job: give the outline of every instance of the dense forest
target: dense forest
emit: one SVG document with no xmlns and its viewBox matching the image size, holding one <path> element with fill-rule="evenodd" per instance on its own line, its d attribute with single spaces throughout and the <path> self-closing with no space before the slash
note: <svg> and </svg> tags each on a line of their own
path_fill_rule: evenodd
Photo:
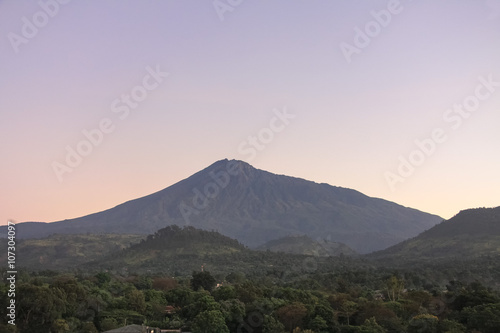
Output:
<svg viewBox="0 0 500 333">
<path fill-rule="evenodd" d="M 0 328 L 0 332 L 67 332 L 96 333 L 134 323 L 163 328 L 180 328 L 184 331 L 221 333 L 228 332 L 313 332 L 372 333 L 395 332 L 471 332 L 496 333 L 500 331 L 500 294 L 476 282 L 465 284 L 458 281 L 450 281 L 443 290 L 430 284 L 418 289 L 408 288 L 408 275 L 389 275 L 384 272 L 347 271 L 329 274 L 322 279 L 303 277 L 290 282 L 279 282 L 266 276 L 249 280 L 243 272 L 233 272 L 222 278 L 210 272 L 200 270 L 187 277 L 176 277 L 145 275 L 120 276 L 102 272 L 92 275 L 82 273 L 74 274 L 47 271 L 35 273 L 22 272 L 18 275 L 16 327 L 5 323 Z M 1 300 L 2 318 L 7 318 L 7 285 L 2 284 Z"/>
<path fill-rule="evenodd" d="M 346 333 L 399 332 L 444 333 L 500 333 L 500 259 L 496 256 L 452 257 L 410 261 L 397 258 L 341 255 L 333 257 L 250 250 L 238 242 L 213 231 L 205 231 L 189 227 L 169 226 L 127 247 L 112 245 L 115 249 L 98 260 L 92 255 L 89 262 L 55 270 L 19 269 L 16 278 L 16 326 L 8 324 L 9 287 L 7 270 L 1 271 L 0 298 L 2 319 L 0 332 L 75 333 L 97 333 L 132 324 L 197 333 L 223 333 L 227 332 L 278 333 L 296 332 L 321 333 L 331 332 Z M 70 263 L 70 257 L 60 257 L 69 253 L 54 254 L 63 263 Z M 88 235 L 81 238 L 86 242 L 99 237 Z M 54 246 L 54 239 L 38 246 Z M 119 241 L 111 236 L 104 236 L 109 240 Z"/>
</svg>

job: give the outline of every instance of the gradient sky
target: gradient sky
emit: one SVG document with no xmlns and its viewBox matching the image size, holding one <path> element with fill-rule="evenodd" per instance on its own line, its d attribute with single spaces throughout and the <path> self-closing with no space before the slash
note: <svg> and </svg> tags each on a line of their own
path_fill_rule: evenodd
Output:
<svg viewBox="0 0 500 333">
<path fill-rule="evenodd" d="M 500 206 L 500 85 L 479 88 L 481 77 L 500 83 L 500 0 L 411 1 L 241 1 L 239 5 L 216 10 L 212 1 L 74 1 L 54 7 L 55 0 L 42 0 L 51 16 L 45 14 L 39 1 L 0 0 L 0 225 L 8 220 L 49 222 L 90 214 L 163 189 L 223 158 L 245 160 L 259 169 L 349 188 L 448 218 L 465 208 Z M 81 131 L 96 129 L 104 118 L 113 127 L 71 173 L 64 173 L 60 182 L 53 169 L 54 162 L 64 164 L 68 146 L 74 149 L 86 138 Z M 149 68 L 169 73 L 123 120 L 124 111 L 114 112 L 112 104 L 133 91 L 139 93 Z M 397 176 L 400 159 L 413 157 L 419 164 L 391 189 L 386 179 L 387 171 Z M 428 140 L 436 128 L 447 141 L 437 143 L 427 156 L 417 152 L 416 140 Z M 278 110 L 296 116 L 270 138 L 268 129 Z M 472 111 L 458 121 L 453 106 L 473 101 L 478 88 L 482 98 Z M 260 135 L 265 141 L 252 156 L 248 137 Z M 354 47 L 359 46 L 348 61 L 340 46 L 348 44 Z M 357 28 L 373 35 L 366 41 L 356 40 Z M 36 21 L 40 27 L 35 32 L 28 27 Z M 379 14 L 383 24 L 375 22 L 374 12 Z"/>
</svg>

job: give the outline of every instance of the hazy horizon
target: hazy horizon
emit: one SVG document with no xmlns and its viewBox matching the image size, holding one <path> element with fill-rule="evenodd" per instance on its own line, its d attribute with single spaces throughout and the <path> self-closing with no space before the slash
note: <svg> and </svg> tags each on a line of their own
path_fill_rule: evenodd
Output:
<svg viewBox="0 0 500 333">
<path fill-rule="evenodd" d="M 9 220 L 52 222 L 87 215 L 156 192 L 188 177 L 222 158 L 242 160 L 259 169 L 351 189 L 449 219 L 463 209 L 500 206 L 500 158 L 496 145 L 500 140 L 500 43 L 500 6 L 492 1 L 361 1 L 314 3 L 295 1 L 255 2 L 246 1 L 184 2 L 88 1 L 48 0 L 25 2 L 0 1 L 0 85 L 2 89 L 0 130 L 2 159 L 0 180 L 1 226 Z"/>
</svg>

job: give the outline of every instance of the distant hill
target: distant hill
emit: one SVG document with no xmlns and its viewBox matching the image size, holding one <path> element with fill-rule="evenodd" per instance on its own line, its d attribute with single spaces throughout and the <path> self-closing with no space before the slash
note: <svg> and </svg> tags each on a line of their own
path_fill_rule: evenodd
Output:
<svg viewBox="0 0 500 333">
<path fill-rule="evenodd" d="M 374 253 L 369 257 L 378 258 L 412 260 L 450 258 L 469 259 L 481 256 L 500 256 L 500 207 L 494 208 L 484 208 L 470 209 L 462 211 L 450 219 L 441 223 L 413 238 L 400 243 L 385 250 Z"/>
<path fill-rule="evenodd" d="M 131 273 L 157 273 L 178 276 L 189 275 L 194 271 L 207 270 L 217 275 L 225 276 L 232 272 L 242 272 L 246 275 L 270 274 L 277 277 L 300 278 L 306 273 L 311 273 L 311 264 L 316 269 L 316 265 L 325 264 L 326 270 L 335 265 L 338 267 L 345 266 L 347 257 L 340 258 L 336 261 L 323 259 L 319 257 L 284 253 L 262 252 L 249 249 L 235 240 L 214 231 L 206 231 L 189 226 L 181 228 L 175 225 L 161 229 L 141 242 L 121 251 L 112 253 L 80 266 L 89 271 L 104 270 L 124 275 Z"/>
<path fill-rule="evenodd" d="M 311 255 L 267 252 L 263 252 L 249 249 L 237 241 L 214 231 L 197 229 L 191 226 L 183 227 L 174 225 L 161 229 L 149 236 L 116 234 L 92 235 L 54 235 L 47 238 L 19 240 L 16 251 L 17 255 L 16 269 L 47 270 L 93 273 L 104 270 L 120 275 L 154 273 L 176 276 L 189 276 L 194 271 L 205 269 L 215 274 L 226 276 L 232 272 L 244 272 L 246 276 L 268 274 L 280 278 L 286 277 L 287 280 L 299 279 L 321 266 L 321 270 L 330 271 L 334 268 L 345 267 L 352 264 L 356 258 L 346 256 L 336 257 L 321 257 L 316 254 Z M 0 264 L 6 266 L 6 254 L 0 257 Z M 6 245 L 7 239 L 1 239 L 0 244 Z M 358 260 L 357 265 L 363 264 Z"/>
<path fill-rule="evenodd" d="M 192 255 L 197 255 L 201 256 L 210 255 L 229 254 L 246 250 L 246 247 L 237 241 L 221 234 L 215 231 L 208 231 L 195 228 L 191 226 L 182 228 L 175 225 L 160 229 L 152 235 L 148 236 L 140 242 L 123 251 L 125 254 L 134 253 L 134 255 L 141 252 L 146 252 L 153 255 L 159 251 L 163 256 Z M 137 260 L 144 260 L 145 256 L 139 255 Z"/>
<path fill-rule="evenodd" d="M 213 257 L 230 255 L 230 254 L 244 251 L 248 251 L 245 247 L 237 241 L 214 231 L 206 231 L 189 226 L 184 228 L 174 225 L 159 230 L 152 235 L 148 236 L 140 242 L 118 253 L 112 253 L 107 256 L 99 258 L 96 262 L 99 265 L 113 269 L 124 267 L 130 268 L 136 270 L 141 268 L 156 269 L 160 267 L 172 270 L 188 267 L 198 270 L 203 261 L 197 260 L 193 260 L 194 258 L 201 259 L 205 258 L 208 260 Z"/>
<path fill-rule="evenodd" d="M 300 236 L 290 236 L 270 241 L 256 248 L 256 250 L 264 251 L 281 252 L 295 254 L 299 254 L 321 256 L 338 256 L 342 255 L 351 256 L 357 256 L 358 254 L 348 246 L 342 243 L 323 240 L 314 241 L 309 236 L 304 235 Z"/>
<path fill-rule="evenodd" d="M 383 249 L 416 235 L 442 221 L 440 217 L 402 206 L 385 200 L 369 197 L 357 191 L 282 175 L 278 175 L 254 168 L 245 162 L 222 160 L 165 189 L 147 196 L 124 203 L 108 210 L 78 218 L 50 223 L 30 222 L 17 224 L 17 238 L 37 238 L 56 233 L 79 234 L 90 232 L 101 233 L 151 234 L 168 225 L 188 225 L 207 230 L 217 230 L 221 233 L 236 239 L 248 246 L 255 247 L 272 240 L 292 234 L 305 234 L 314 239 L 321 237 L 344 243 L 361 254 Z M 7 235 L 6 226 L 1 226 L 0 234 Z"/>
<path fill-rule="evenodd" d="M 57 234 L 46 238 L 40 239 L 27 239 L 17 240 L 16 249 L 16 266 L 36 270 L 43 270 L 47 269 L 58 270 L 71 267 L 77 267 L 82 264 L 99 258 L 106 254 L 119 251 L 139 242 L 147 236 L 143 235 L 113 234 L 96 235 L 92 234 L 70 235 L 66 234 Z M 7 258 L 7 252 L 0 254 L 0 265 L 6 268 Z M 0 239 L 0 247 L 7 248 L 7 239 Z"/>
</svg>

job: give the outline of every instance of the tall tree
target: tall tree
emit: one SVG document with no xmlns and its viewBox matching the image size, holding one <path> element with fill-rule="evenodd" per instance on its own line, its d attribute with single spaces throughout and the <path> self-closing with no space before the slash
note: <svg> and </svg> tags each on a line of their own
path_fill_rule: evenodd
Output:
<svg viewBox="0 0 500 333">
<path fill-rule="evenodd" d="M 230 333 L 228 328 L 225 322 L 224 316 L 221 311 L 217 310 L 208 310 L 200 313 L 195 317 L 192 328 L 193 333 Z"/>
<path fill-rule="evenodd" d="M 202 288 L 208 291 L 210 291 L 215 287 L 216 283 L 216 281 L 214 277 L 207 271 L 203 271 L 199 272 L 193 272 L 191 282 L 192 289 L 196 291 Z"/>
<path fill-rule="evenodd" d="M 393 301 L 397 301 L 399 298 L 401 294 L 404 289 L 404 281 L 396 276 L 392 275 L 386 282 L 387 293 L 389 300 Z"/>
</svg>

